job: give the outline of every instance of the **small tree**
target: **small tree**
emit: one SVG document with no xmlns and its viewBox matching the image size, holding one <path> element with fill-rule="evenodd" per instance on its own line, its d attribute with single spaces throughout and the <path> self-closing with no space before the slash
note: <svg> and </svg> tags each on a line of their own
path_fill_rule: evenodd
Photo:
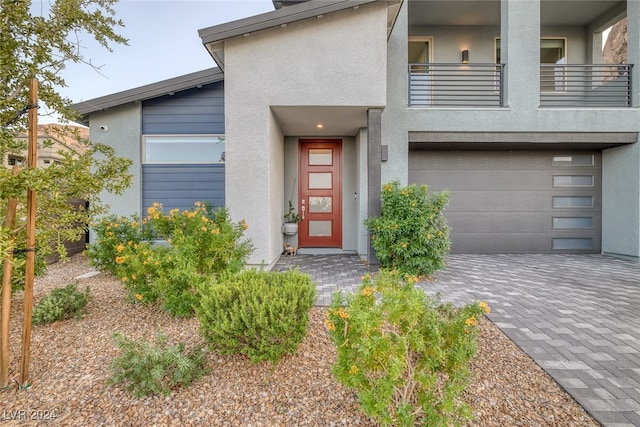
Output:
<svg viewBox="0 0 640 427">
<path fill-rule="evenodd" d="M 69 62 L 93 64 L 82 55 L 81 37 L 88 34 L 110 51 L 109 43 L 126 44 L 126 39 L 116 34 L 114 30 L 124 25 L 114 17 L 113 6 L 118 0 L 56 0 L 42 16 L 32 14 L 31 1 L 20 1 L 3 1 L 1 6 L 0 37 L 0 158 L 3 163 L 7 154 L 23 156 L 26 149 L 26 138 L 19 138 L 27 129 L 27 117 L 24 113 L 35 106 L 28 106 L 28 81 L 33 78 L 39 81 L 39 101 L 45 106 L 57 112 L 63 121 L 77 118 L 71 100 L 60 95 L 56 89 L 68 86 L 60 74 Z M 63 160 L 49 167 L 39 169 L 27 164 L 15 176 L 9 168 L 0 167 L 0 219 L 5 217 L 8 198 L 13 197 L 18 200 L 18 221 L 14 229 L 2 231 L 16 236 L 16 247 L 23 247 L 25 236 L 24 216 L 26 189 L 30 188 L 37 193 L 37 255 L 41 259 L 56 249 L 62 257 L 66 255 L 62 241 L 77 240 L 83 235 L 91 217 L 106 210 L 99 200 L 99 192 L 108 191 L 119 194 L 130 185 L 131 176 L 127 172 L 131 160 L 117 157 L 113 149 L 81 137 L 74 127 L 61 127 L 59 137 L 74 139 L 87 149 L 81 152 L 61 153 Z M 88 200 L 90 209 L 76 209 L 68 202 L 72 199 Z"/>
<path fill-rule="evenodd" d="M 442 212 L 448 202 L 448 192 L 428 194 L 428 186 L 421 185 L 400 186 L 399 182 L 395 181 L 382 186 L 382 216 L 368 218 L 365 222 L 371 234 L 371 242 L 382 267 L 420 276 L 429 275 L 444 266 L 444 256 L 450 251 L 449 228 Z"/>
</svg>

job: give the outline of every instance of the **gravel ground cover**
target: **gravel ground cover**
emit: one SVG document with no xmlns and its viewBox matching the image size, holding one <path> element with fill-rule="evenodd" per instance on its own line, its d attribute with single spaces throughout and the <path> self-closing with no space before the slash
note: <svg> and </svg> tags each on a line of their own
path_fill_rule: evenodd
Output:
<svg viewBox="0 0 640 427">
<path fill-rule="evenodd" d="M 213 372 L 185 389 L 176 389 L 168 396 L 136 398 L 121 385 L 108 385 L 109 364 L 119 354 L 112 341 L 112 333 L 121 332 L 130 338 L 153 340 L 158 329 L 167 334 L 171 345 L 183 341 L 189 349 L 201 342 L 197 319 L 174 319 L 159 309 L 125 302 L 123 288 L 111 275 L 101 274 L 80 280 L 80 288 L 90 287 L 93 298 L 83 319 L 33 326 L 31 353 L 30 388 L 20 391 L 17 384 L 22 326 L 22 293 L 16 294 L 12 300 L 10 387 L 0 392 L 0 425 L 126 426 L 152 425 L 209 426 L 367 426 L 375 424 L 360 412 L 355 394 L 337 383 L 331 374 L 331 366 L 335 359 L 335 352 L 324 329 L 324 308 L 314 308 L 310 315 L 309 333 L 295 356 L 286 357 L 275 367 L 266 363 L 254 365 L 244 358 L 208 354 L 208 364 Z M 469 425 L 488 426 L 595 426 L 599 425 L 539 367 L 487 319 L 480 322 L 479 352 L 473 364 L 474 379 L 464 398 L 472 405 L 476 419 Z M 50 265 L 46 276 L 36 279 L 34 300 L 38 301 L 53 288 L 66 286 L 76 277 L 91 271 L 85 258 L 78 254 L 68 262 Z"/>
</svg>

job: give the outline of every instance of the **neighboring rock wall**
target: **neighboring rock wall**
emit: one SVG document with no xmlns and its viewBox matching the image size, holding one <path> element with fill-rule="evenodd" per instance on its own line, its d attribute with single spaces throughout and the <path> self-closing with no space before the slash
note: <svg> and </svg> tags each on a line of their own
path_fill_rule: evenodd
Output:
<svg viewBox="0 0 640 427">
<path fill-rule="evenodd" d="M 603 63 L 609 63 L 618 64 L 627 62 L 627 18 L 624 18 L 612 27 L 605 44 L 603 51 Z"/>
<path fill-rule="evenodd" d="M 627 18 L 624 18 L 615 24 L 611 29 L 603 49 L 603 64 L 627 64 Z M 611 67 L 609 76 L 605 77 L 605 81 L 613 79 L 618 76 L 618 70 Z"/>
</svg>

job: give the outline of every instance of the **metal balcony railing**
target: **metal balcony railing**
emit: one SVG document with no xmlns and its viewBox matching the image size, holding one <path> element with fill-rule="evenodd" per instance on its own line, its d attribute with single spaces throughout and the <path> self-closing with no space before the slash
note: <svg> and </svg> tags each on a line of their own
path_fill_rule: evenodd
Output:
<svg viewBox="0 0 640 427">
<path fill-rule="evenodd" d="M 589 107 L 600 108 L 631 107 L 631 71 L 633 64 L 586 64 L 582 65 L 566 64 L 542 64 L 540 70 L 540 107 Z"/>
<path fill-rule="evenodd" d="M 409 64 L 408 71 L 408 106 L 413 107 L 503 107 L 503 82 L 504 64 L 483 63 L 455 64 Z"/>
</svg>

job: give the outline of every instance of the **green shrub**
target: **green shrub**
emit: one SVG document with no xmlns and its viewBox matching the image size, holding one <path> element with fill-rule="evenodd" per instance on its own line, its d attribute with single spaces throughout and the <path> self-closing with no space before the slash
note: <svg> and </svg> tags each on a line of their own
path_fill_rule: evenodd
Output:
<svg viewBox="0 0 640 427">
<path fill-rule="evenodd" d="M 34 307 L 32 315 L 32 320 L 34 324 L 50 323 L 59 320 L 73 318 L 80 318 L 90 298 L 90 290 L 88 286 L 84 292 L 80 291 L 77 283 L 72 283 L 63 288 L 58 288 L 51 291 L 51 293 L 42 298 Z"/>
<path fill-rule="evenodd" d="M 477 317 L 490 310 L 485 303 L 471 304 L 459 309 L 427 297 L 421 289 L 413 286 L 419 280 L 414 276 L 403 276 L 399 273 L 381 270 L 373 280 L 366 276 L 358 292 L 344 298 L 339 292 L 334 295 L 325 323 L 331 338 L 337 349 L 337 360 L 332 371 L 339 381 L 357 392 L 363 412 L 385 425 L 402 425 L 448 426 L 462 424 L 471 417 L 471 409 L 459 399 L 470 379 L 470 361 L 476 353 Z"/>
<path fill-rule="evenodd" d="M 295 354 L 298 344 L 306 337 L 309 311 L 313 305 L 316 297 L 315 288 L 309 276 L 294 270 L 284 273 L 247 270 L 239 273 L 223 275 L 210 284 L 200 286 L 200 300 L 196 308 L 196 314 L 200 322 L 200 331 L 212 350 L 218 351 L 223 354 L 242 354 L 247 356 L 254 362 L 269 360 L 276 364 L 284 354 Z"/>
<path fill-rule="evenodd" d="M 411 275 L 426 276 L 445 266 L 444 257 L 450 251 L 449 228 L 442 212 L 448 202 L 448 192 L 443 192 L 429 195 L 427 185 L 411 185 L 403 187 L 396 180 L 382 187 L 382 216 L 368 218 L 365 222 L 371 234 L 371 244 L 382 267 L 388 269 L 395 269 Z"/>
<path fill-rule="evenodd" d="M 168 337 L 159 331 L 154 344 L 144 340 L 137 342 L 129 339 L 121 333 L 114 334 L 113 337 L 116 347 L 122 351 L 121 355 L 113 360 L 110 367 L 114 374 L 109 380 L 110 384 L 126 383 L 126 390 L 135 392 L 136 397 L 152 394 L 169 394 L 172 389 L 179 386 L 188 386 L 194 381 L 207 374 L 209 370 L 205 368 L 206 352 L 202 346 L 198 346 L 190 352 L 185 352 L 185 347 L 183 343 L 173 346 L 167 346 Z"/>
<path fill-rule="evenodd" d="M 143 227 L 139 218 L 134 215 L 127 217 L 119 217 L 115 215 L 109 215 L 96 222 L 92 227 L 95 234 L 95 242 L 89 245 L 85 252 L 89 260 L 91 265 L 103 271 L 107 271 L 116 274 L 117 270 L 116 257 L 118 257 L 124 246 L 131 246 L 136 245 L 150 238 L 150 232 Z"/>
<path fill-rule="evenodd" d="M 196 202 L 193 209 L 181 211 L 174 209 L 165 214 L 160 203 L 155 203 L 147 209 L 147 217 L 137 222 L 135 217 L 107 217 L 95 226 L 97 242 L 89 247 L 87 254 L 91 259 L 92 265 L 112 273 L 119 278 L 128 291 L 130 300 L 145 303 L 160 302 L 165 310 L 175 316 L 192 316 L 197 297 L 197 286 L 211 277 L 224 272 L 237 272 L 244 266 L 252 248 L 251 241 L 242 238 L 247 226 L 246 221 L 232 222 L 225 208 L 213 209 L 207 204 Z M 157 240 L 168 242 L 165 246 Z"/>
</svg>

